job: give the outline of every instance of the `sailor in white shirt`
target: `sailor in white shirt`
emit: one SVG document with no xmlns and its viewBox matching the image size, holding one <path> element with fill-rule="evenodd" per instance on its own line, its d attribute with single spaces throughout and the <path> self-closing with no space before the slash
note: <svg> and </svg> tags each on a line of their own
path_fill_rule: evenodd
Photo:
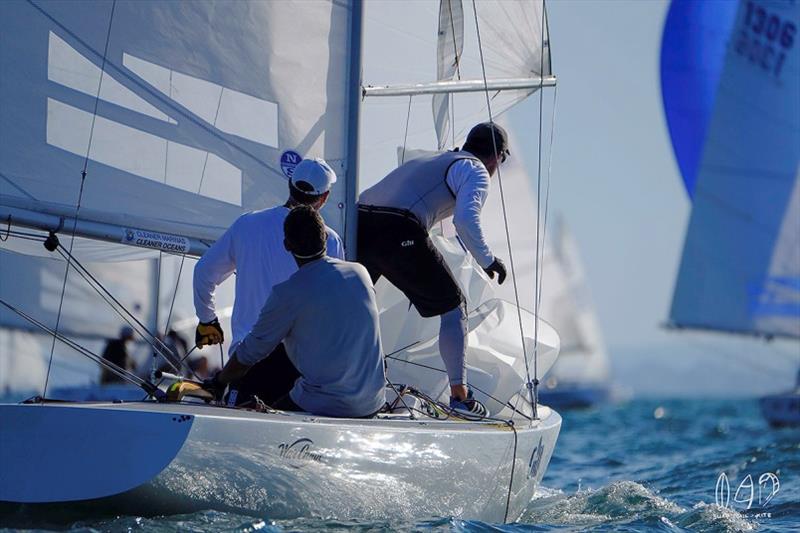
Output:
<svg viewBox="0 0 800 533">
<path fill-rule="evenodd" d="M 284 341 L 289 357 L 302 374 L 289 393 L 270 404 L 274 408 L 287 411 L 306 411 L 320 415 L 339 417 L 370 417 L 382 408 L 385 402 L 385 377 L 375 292 L 366 269 L 361 265 L 328 257 L 325 252 L 325 229 L 319 213 L 307 206 L 298 206 L 285 219 L 285 246 L 296 259 L 299 270 L 287 280 L 275 286 L 251 331 L 238 346 L 224 369 L 204 384 L 219 397 L 227 384 L 245 374 L 251 365 L 273 357 L 269 354 L 277 344 Z"/>
<path fill-rule="evenodd" d="M 398 167 L 377 184 L 361 193 L 359 200 L 358 239 L 358 260 L 369 270 L 373 283 L 383 275 L 405 294 L 423 317 L 441 316 L 439 347 L 451 386 L 451 407 L 478 416 L 487 416 L 486 408 L 473 398 L 467 386 L 465 354 L 466 320 L 463 295 L 451 272 L 428 236 L 428 232 L 433 225 L 451 215 L 458 234 L 467 249 L 492 279 L 496 273 L 500 284 L 505 280 L 506 270 L 502 261 L 493 255 L 485 240 L 480 222 L 481 211 L 489 192 L 490 178 L 509 153 L 507 135 L 503 128 L 493 123 L 480 123 L 471 130 L 462 149 L 414 159 Z"/>
<path fill-rule="evenodd" d="M 235 300 L 231 322 L 233 336 L 229 353 L 233 353 L 255 323 L 263 306 L 274 286 L 286 280 L 297 271 L 297 263 L 284 246 L 283 223 L 291 208 L 300 205 L 308 205 L 318 210 L 326 203 L 331 186 L 337 180 L 334 172 L 323 159 L 306 159 L 297 165 L 289 181 L 289 198 L 284 205 L 245 214 L 239 217 L 201 258 L 194 269 L 194 303 L 199 323 L 194 344 L 199 347 L 223 342 L 224 335 L 216 315 L 214 296 L 215 288 L 236 271 Z M 279 344 L 273 355 L 254 367 L 245 379 L 230 388 L 238 392 L 231 395 L 230 401 L 241 404 L 251 401 L 254 393 L 264 402 L 284 396 L 300 375 L 286 356 L 284 345 Z M 327 248 L 331 257 L 344 259 L 344 250 L 340 237 L 331 229 L 326 227 L 328 241 Z"/>
</svg>

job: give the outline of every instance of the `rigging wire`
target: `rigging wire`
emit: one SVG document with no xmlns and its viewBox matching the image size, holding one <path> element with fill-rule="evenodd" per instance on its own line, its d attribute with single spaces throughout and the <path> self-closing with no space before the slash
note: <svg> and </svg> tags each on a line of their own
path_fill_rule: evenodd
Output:
<svg viewBox="0 0 800 533">
<path fill-rule="evenodd" d="M 510 507 L 510 502 L 513 484 L 515 469 L 518 444 L 518 437 L 517 430 L 512 419 L 506 422 L 513 432 L 514 439 L 513 442 L 513 449 L 512 456 L 510 477 L 506 500 L 504 516 L 504 523 L 508 523 L 508 515 Z"/>
<path fill-rule="evenodd" d="M 136 333 L 166 360 L 169 365 L 177 372 L 180 373 L 180 369 L 170 359 L 167 354 L 172 352 L 164 342 L 155 335 L 112 294 L 78 259 L 70 255 L 68 251 L 59 243 L 57 250 L 64 260 L 71 260 L 76 271 L 127 324 L 132 327 Z"/>
<path fill-rule="evenodd" d="M 86 282 L 120 317 L 126 323 L 158 354 L 162 356 L 175 371 L 180 373 L 179 366 L 184 363 L 182 359 L 176 366 L 164 353 L 171 353 L 168 347 L 131 313 L 90 271 L 75 257 L 71 255 L 71 263 L 75 270 Z M 46 238 L 40 234 L 16 230 L 10 230 L 9 235 L 15 238 L 36 242 L 44 242 Z M 62 244 L 58 242 L 56 250 L 65 262 L 70 260 L 70 253 Z"/>
<path fill-rule="evenodd" d="M 548 168 L 546 177 L 547 181 L 545 196 L 545 204 L 544 219 L 542 235 L 542 245 L 541 262 L 544 263 L 544 244 L 546 243 L 549 206 L 550 188 L 552 171 L 553 151 L 553 143 L 555 128 L 555 115 L 557 107 L 557 85 L 554 89 L 553 104 L 553 109 L 551 117 L 550 145 L 548 151 Z M 538 308 L 541 304 L 544 268 L 542 266 L 538 273 L 538 290 L 536 296 Z M 538 403 L 538 389 L 536 392 L 536 399 Z M 534 313 L 538 317 L 538 311 Z"/>
<path fill-rule="evenodd" d="M 532 418 L 512 405 L 510 401 L 504 402 L 473 384 L 470 384 L 470 388 L 474 389 L 484 395 L 501 405 L 508 407 L 517 414 L 531 421 L 534 419 Z M 431 370 L 442 373 L 446 373 L 446 371 L 442 369 L 421 363 L 400 358 L 390 355 L 386 355 L 385 358 Z M 418 341 L 413 344 L 416 344 L 420 341 Z"/>
<path fill-rule="evenodd" d="M 540 61 L 539 65 L 540 73 L 539 102 L 538 140 L 537 145 L 538 149 L 537 162 L 537 201 L 536 224 L 536 252 L 534 308 L 535 321 L 534 326 L 534 374 L 533 389 L 531 393 L 531 401 L 533 402 L 534 416 L 537 417 L 538 391 L 538 351 L 539 347 L 538 336 L 541 284 L 540 244 L 543 255 L 544 251 L 544 245 L 540 218 L 541 210 L 542 153 L 543 111 L 543 90 L 544 54 L 545 4 L 545 0 L 542 0 L 542 10 L 540 32 Z M 527 386 L 530 388 L 530 381 Z"/>
<path fill-rule="evenodd" d="M 87 357 L 126 381 L 144 389 L 150 394 L 154 393 L 156 388 L 152 384 L 129 371 L 102 357 L 94 353 L 60 333 L 55 331 L 18 308 L 10 304 L 4 300 L 0 298 L 0 304 L 41 330 L 57 339 L 79 353 Z M 43 401 L 45 397 L 41 397 Z"/>
<path fill-rule="evenodd" d="M 100 70 L 100 77 L 95 98 L 94 107 L 90 129 L 87 150 L 82 170 L 78 197 L 70 236 L 69 253 L 70 259 L 74 243 L 78 217 L 80 211 L 86 178 L 88 165 L 92 144 L 103 78 L 105 77 L 105 69 L 116 4 L 116 0 L 113 0 L 111 7 L 105 45 Z M 67 263 L 64 274 L 59 302 L 56 321 L 53 338 L 51 345 L 48 364 L 42 397 L 45 398 L 49 382 L 57 333 L 59 328 L 62 313 L 67 281 L 71 265 L 71 258 Z"/>
<path fill-rule="evenodd" d="M 409 95 L 409 100 L 406 121 L 404 137 L 402 153 L 400 162 L 401 166 L 405 161 L 405 158 L 410 119 L 410 116 L 412 104 L 412 95 Z"/>
<path fill-rule="evenodd" d="M 181 259 L 176 277 L 175 286 L 172 296 L 171 301 L 164 328 L 164 332 L 167 333 L 173 316 L 173 312 L 186 258 L 186 254 L 181 254 Z M 209 158 L 209 152 L 206 153 L 200 179 L 196 194 L 200 194 L 206 173 L 207 165 Z M 221 88 L 219 95 L 214 118 L 212 125 L 215 127 L 218 119 L 224 88 Z M 170 71 L 170 98 L 172 98 L 172 71 Z M 157 306 L 160 299 L 160 294 L 158 294 L 157 301 Z M 159 279 L 161 273 L 159 268 Z M 222 349 L 222 344 L 219 348 Z"/>
<path fill-rule="evenodd" d="M 503 217 L 511 274 L 516 306 L 523 357 L 525 363 L 527 386 L 530 392 L 530 401 L 532 406 L 534 418 L 537 418 L 537 407 L 535 402 L 534 393 L 531 389 L 529 364 L 525 342 L 524 331 L 514 262 L 507 216 L 507 211 L 499 161 L 496 170 L 498 179 Z M 475 20 L 479 52 L 480 56 L 488 114 L 490 123 L 494 123 L 491 107 L 486 69 L 480 32 L 480 25 L 475 0 L 472 3 Z M 495 136 L 492 135 L 495 157 L 499 159 Z M 534 318 L 536 324 L 538 324 L 538 313 Z M 539 343 L 535 334 L 535 345 Z M 537 241 L 537 254 L 538 252 L 538 239 Z M 537 213 L 537 224 L 538 222 L 538 211 Z"/>
</svg>

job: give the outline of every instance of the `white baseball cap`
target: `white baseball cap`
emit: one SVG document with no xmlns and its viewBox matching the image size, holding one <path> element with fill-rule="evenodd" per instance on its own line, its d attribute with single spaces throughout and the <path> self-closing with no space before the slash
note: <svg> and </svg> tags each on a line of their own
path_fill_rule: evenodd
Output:
<svg viewBox="0 0 800 533">
<path fill-rule="evenodd" d="M 290 179 L 291 185 L 300 191 L 307 194 L 314 195 L 320 195 L 329 191 L 332 185 L 337 179 L 336 175 L 330 166 L 321 158 L 302 160 L 295 168 Z"/>
</svg>

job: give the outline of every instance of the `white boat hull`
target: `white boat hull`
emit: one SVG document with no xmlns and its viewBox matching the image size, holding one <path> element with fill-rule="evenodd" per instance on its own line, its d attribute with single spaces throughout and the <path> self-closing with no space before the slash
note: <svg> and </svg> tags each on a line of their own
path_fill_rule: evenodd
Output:
<svg viewBox="0 0 800 533">
<path fill-rule="evenodd" d="M 508 424 L 398 419 L 335 419 L 288 413 L 268 414 L 198 405 L 142 403 L 116 404 L 0 405 L 0 502 L 45 503 L 101 499 L 112 505 L 138 508 L 140 513 L 164 513 L 213 508 L 265 515 L 278 518 L 304 516 L 374 519 L 415 519 L 444 515 L 500 523 L 518 518 L 530 500 L 549 463 L 561 425 L 561 416 L 546 407 L 541 407 L 539 422 L 516 421 L 516 435 Z"/>
</svg>

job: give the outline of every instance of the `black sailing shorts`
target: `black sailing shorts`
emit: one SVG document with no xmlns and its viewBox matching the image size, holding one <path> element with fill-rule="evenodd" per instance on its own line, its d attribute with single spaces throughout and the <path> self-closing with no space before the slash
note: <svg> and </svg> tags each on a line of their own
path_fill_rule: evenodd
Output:
<svg viewBox="0 0 800 533">
<path fill-rule="evenodd" d="M 357 261 L 366 267 L 374 283 L 382 276 L 403 292 L 422 317 L 438 316 L 452 310 L 461 305 L 464 299 L 460 289 L 445 261 L 430 239 L 427 232 L 412 214 L 399 210 L 377 207 L 359 206 L 358 221 L 358 246 Z"/>
</svg>

